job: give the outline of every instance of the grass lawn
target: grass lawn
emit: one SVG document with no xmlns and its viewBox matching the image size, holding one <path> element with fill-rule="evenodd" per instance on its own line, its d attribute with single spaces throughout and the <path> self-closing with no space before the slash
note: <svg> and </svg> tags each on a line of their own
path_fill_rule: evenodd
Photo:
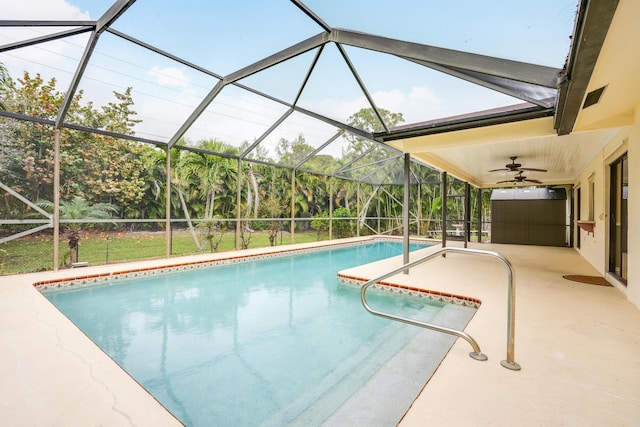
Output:
<svg viewBox="0 0 640 427">
<path fill-rule="evenodd" d="M 101 233 L 84 232 L 79 244 L 78 261 L 87 262 L 91 265 L 122 262 L 165 257 L 165 232 L 137 232 Z M 49 270 L 53 270 L 53 236 L 44 234 L 37 236 L 31 236 L 0 244 L 0 274 L 11 274 Z M 172 256 L 179 256 L 203 253 L 198 251 L 191 235 L 188 231 L 174 231 L 172 235 Z M 253 232 L 248 247 L 253 248 L 269 246 L 268 234 L 264 232 Z M 218 247 L 218 252 L 235 250 L 235 233 L 229 232 L 224 235 Z M 317 240 L 317 232 L 295 232 L 295 243 L 313 242 Z M 60 247 L 61 263 L 69 264 L 69 248 L 66 240 L 61 239 Z M 289 234 L 277 237 L 277 245 L 291 243 Z M 204 252 L 210 252 L 208 247 Z"/>
</svg>

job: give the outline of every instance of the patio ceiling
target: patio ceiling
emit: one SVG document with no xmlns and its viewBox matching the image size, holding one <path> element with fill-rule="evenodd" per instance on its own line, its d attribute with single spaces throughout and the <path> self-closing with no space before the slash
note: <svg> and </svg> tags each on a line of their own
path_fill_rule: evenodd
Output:
<svg viewBox="0 0 640 427">
<path fill-rule="evenodd" d="M 56 0 L 57 13 L 17 4 L 9 7 L 0 23 L 0 59 L 17 78 L 23 70 L 55 78 L 69 96 L 80 91 L 96 105 L 106 105 L 113 91 L 133 87 L 134 106 L 143 122 L 135 127 L 135 135 L 114 135 L 161 146 L 192 148 L 202 139 L 217 139 L 237 148 L 242 159 L 271 162 L 304 171 L 313 155 L 328 155 L 336 157 L 353 147 L 354 139 L 376 141 L 363 157 L 323 173 L 373 183 L 401 182 L 402 152 L 410 152 L 414 159 L 481 187 L 493 186 L 506 175 L 487 171 L 505 166 L 513 155 L 525 167 L 549 169 L 530 177 L 551 185 L 569 183 L 631 115 L 627 84 L 638 71 L 638 55 L 627 40 L 638 40 L 631 0 L 620 1 L 619 10 L 632 9 L 628 16 L 618 12 L 606 33 L 618 0 L 579 1 L 573 47 L 570 43 L 577 0 L 554 1 L 504 7 L 468 3 L 465 8 L 441 7 L 408 0 L 398 1 L 391 10 L 372 2 L 363 15 L 341 1 L 280 1 L 266 6 L 248 2 L 203 10 L 199 1 L 160 5 L 146 0 L 67 0 L 88 9 L 68 12 L 66 1 Z M 274 155 L 279 139 L 293 140 L 301 134 L 313 150 L 310 156 L 295 164 L 281 164 Z M 2 110 L 0 116 L 104 133 L 101 129 L 80 128 L 66 113 L 67 103 L 52 117 L 29 117 Z M 352 123 L 349 117 L 363 107 L 374 111 L 374 128 Z M 608 84 L 600 103 L 582 111 L 580 107 L 588 91 Z M 384 109 L 402 113 L 409 124 L 394 128 L 385 121 Z M 610 46 L 629 46 L 624 58 Z"/>
<path fill-rule="evenodd" d="M 620 129 L 633 123 L 634 107 L 640 98 L 640 54 L 631 40 L 640 40 L 640 27 L 636 26 L 640 15 L 640 7 L 631 0 L 589 1 L 589 9 L 584 3 L 576 37 L 581 42 L 575 45 L 569 61 L 564 99 L 569 99 L 546 117 L 535 117 L 522 105 L 476 113 L 472 117 L 464 116 L 429 122 L 414 127 L 404 126 L 391 131 L 397 135 L 377 135 L 389 144 L 476 186 L 483 187 L 496 187 L 498 182 L 512 177 L 513 173 L 488 171 L 500 168 L 511 162 L 510 157 L 517 156 L 517 162 L 528 168 L 545 169 L 549 172 L 524 172 L 530 178 L 543 181 L 543 185 L 560 185 L 573 183 L 577 176 Z M 602 96 L 596 104 L 584 106 L 587 95 L 603 87 Z M 526 119 L 518 120 L 517 113 Z M 573 108 L 573 114 L 566 112 Z M 479 126 L 483 122 L 490 125 Z M 565 116 L 563 121 L 561 109 Z"/>
</svg>

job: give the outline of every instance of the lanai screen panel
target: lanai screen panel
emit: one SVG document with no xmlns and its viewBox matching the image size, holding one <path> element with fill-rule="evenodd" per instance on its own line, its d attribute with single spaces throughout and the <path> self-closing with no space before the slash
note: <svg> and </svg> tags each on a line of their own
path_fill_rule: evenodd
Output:
<svg viewBox="0 0 640 427">
<path fill-rule="evenodd" d="M 236 0 L 228 2 L 192 0 L 166 1 L 138 0 L 114 24 L 114 28 L 154 45 L 222 76 L 229 74 L 296 43 L 320 31 L 318 27 L 288 1 L 257 2 L 252 0 Z"/>
<path fill-rule="evenodd" d="M 266 132 L 290 109 L 286 106 L 233 85 L 227 85 L 222 90 L 188 129 L 179 145 L 194 145 L 203 140 L 215 140 L 237 148 L 239 155 Z"/>
<path fill-rule="evenodd" d="M 137 113 L 134 118 L 141 121 L 134 127 L 135 135 L 166 143 L 203 99 L 218 79 L 183 65 L 176 61 L 114 35 L 107 33 L 100 37 L 95 49 L 89 60 L 79 87 L 87 101 L 91 101 L 96 105 L 106 105 L 114 98 L 113 92 L 124 94 L 130 87 L 133 104 L 131 108 Z"/>
<path fill-rule="evenodd" d="M 338 132 L 338 128 L 321 121 L 297 112 L 292 112 L 289 116 L 260 143 L 256 149 L 266 153 L 274 163 L 290 167 L 295 167 L 321 147 L 326 143 L 330 143 L 331 138 Z"/>
<path fill-rule="evenodd" d="M 346 28 L 357 31 L 444 48 L 562 68 L 568 52 L 578 2 L 574 0 L 542 1 L 529 2 L 497 1 L 485 2 L 470 0 L 451 2 L 436 2 L 417 0 L 397 0 L 391 5 L 387 2 L 346 2 L 339 0 L 305 0 L 305 4 L 327 23 L 336 28 Z"/>
<path fill-rule="evenodd" d="M 89 37 L 88 32 L 78 35 L 9 50 L 0 53 L 0 61 L 7 69 L 14 80 L 23 80 L 24 74 L 28 73 L 30 78 L 35 78 L 39 76 L 46 82 L 50 82 L 55 77 L 55 90 L 62 92 L 66 91 L 78 66 Z M 64 29 L 48 27 L 29 27 L 20 28 L 15 32 L 9 31 L 16 28 L 0 28 L 0 45 L 18 42 L 30 38 L 57 32 Z M 34 116 L 42 118 L 55 118 L 57 111 L 51 111 L 46 116 L 37 114 Z"/>
<path fill-rule="evenodd" d="M 83 0 L 26 0 L 4 4 L 0 25 L 0 59 L 14 79 L 26 72 L 57 80 L 56 91 L 83 91 L 81 102 L 103 105 L 113 100 L 113 91 L 121 93 L 131 87 L 131 107 L 139 121 L 128 133 L 158 144 L 197 145 L 202 140 L 216 140 L 235 148 L 237 155 L 277 162 L 275 149 L 280 140 L 305 136 L 305 142 L 318 151 L 314 157 L 329 156 L 340 163 L 332 172 L 351 179 L 378 179 L 378 173 L 363 173 L 365 165 L 388 161 L 399 154 L 392 149 L 383 157 L 377 149 L 367 153 L 368 159 L 358 159 L 354 169 L 354 141 L 347 136 L 354 133 L 365 141 L 387 125 L 374 113 L 373 122 L 353 129 L 351 117 L 362 108 L 403 114 L 405 125 L 521 102 L 520 93 L 525 93 L 541 108 L 552 108 L 555 101 L 554 73 L 565 65 L 576 9 L 577 0 L 492 3 L 469 1 L 459 3 L 410 1 L 357 3 L 328 0 L 254 2 L 249 0 L 225 3 L 190 0 L 178 2 Z M 543 85 L 519 78 L 540 65 L 552 67 Z M 445 67 L 430 62 L 432 48 L 458 65 Z M 287 167 L 319 169 L 311 157 L 296 165 L 294 156 L 285 162 Z M 493 74 L 504 57 L 508 78 Z M 33 113 L 36 117 L 56 120 L 58 111 Z M 89 43 L 91 33 L 81 31 L 97 29 L 95 50 Z M 322 145 L 340 129 L 344 133 L 327 146 Z M 64 122 L 78 124 L 78 117 L 64 115 Z M 221 92 L 211 96 L 216 83 L 223 86 Z M 38 41 L 56 33 L 56 40 Z M 31 40 L 22 47 L 15 47 L 20 41 Z M 258 141 L 253 151 L 244 151 Z"/>
<path fill-rule="evenodd" d="M 365 49 L 346 46 L 344 49 L 351 61 L 356 67 L 363 82 L 367 87 L 376 106 L 392 112 L 401 112 L 405 121 L 399 124 L 418 123 L 426 116 L 436 119 L 460 115 L 475 110 L 484 110 L 511 105 L 515 103 L 523 103 L 521 99 L 484 87 L 402 58 Z"/>
</svg>

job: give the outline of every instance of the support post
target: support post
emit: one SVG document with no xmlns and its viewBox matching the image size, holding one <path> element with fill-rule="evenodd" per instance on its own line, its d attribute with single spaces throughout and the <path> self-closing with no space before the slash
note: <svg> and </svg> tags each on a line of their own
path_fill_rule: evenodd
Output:
<svg viewBox="0 0 640 427">
<path fill-rule="evenodd" d="M 291 210 L 290 233 L 290 243 L 293 244 L 295 243 L 295 235 L 294 237 L 295 229 L 295 203 L 296 181 L 295 169 L 292 169 L 291 180 Z"/>
<path fill-rule="evenodd" d="M 403 212 L 403 264 L 409 264 L 409 227 L 410 217 L 409 213 L 410 203 L 410 153 L 404 153 L 404 189 Z M 404 274 L 409 274 L 409 269 L 403 270 Z"/>
<path fill-rule="evenodd" d="M 333 215 L 333 177 L 330 177 L 329 198 L 329 240 L 332 240 L 332 225 L 333 219 L 332 221 Z"/>
<path fill-rule="evenodd" d="M 471 233 L 470 234 L 471 224 L 471 200 L 470 184 L 467 182 L 465 182 L 465 195 L 464 216 L 465 214 L 464 223 L 464 228 L 463 232 L 464 238 L 464 248 L 467 248 Z"/>
<path fill-rule="evenodd" d="M 417 186 L 417 199 L 416 203 L 417 207 L 417 233 L 418 237 L 422 236 L 423 227 L 422 222 L 422 195 L 421 197 L 422 189 L 422 183 L 418 181 Z"/>
<path fill-rule="evenodd" d="M 380 235 L 381 219 L 380 217 L 381 215 L 380 193 L 380 185 L 378 185 L 376 189 L 377 197 L 377 234 Z"/>
<path fill-rule="evenodd" d="M 478 192 L 477 205 L 478 209 L 477 214 L 477 236 L 478 243 L 482 243 L 482 231 L 483 227 L 482 218 L 482 210 L 483 206 L 482 201 L 483 192 L 482 188 L 478 188 Z"/>
<path fill-rule="evenodd" d="M 242 228 L 241 219 L 242 214 L 241 207 L 241 189 L 242 179 L 241 162 L 242 162 L 241 158 L 237 158 L 237 168 L 236 205 L 236 219 L 235 242 L 235 249 L 237 250 L 241 249 L 241 226 Z"/>
<path fill-rule="evenodd" d="M 54 170 L 53 193 L 53 200 L 54 204 L 53 213 L 53 271 L 58 271 L 59 265 L 59 248 L 60 226 L 60 130 L 56 128 L 54 136 Z"/>
<path fill-rule="evenodd" d="M 360 238 L 360 215 L 362 214 L 360 211 L 360 183 L 359 180 L 356 184 L 356 210 L 357 214 L 356 227 L 356 236 Z"/>
<path fill-rule="evenodd" d="M 167 145 L 166 152 L 166 174 L 165 207 L 165 254 L 166 258 L 169 258 L 171 254 L 171 244 L 172 246 L 171 237 L 171 177 L 171 150 Z"/>
<path fill-rule="evenodd" d="M 441 209 L 442 223 L 442 231 L 441 244 L 443 248 L 446 247 L 447 241 L 447 230 L 446 232 L 447 224 L 447 198 L 448 189 L 447 176 L 447 172 L 443 171 L 441 175 L 441 193 L 442 205 Z"/>
</svg>

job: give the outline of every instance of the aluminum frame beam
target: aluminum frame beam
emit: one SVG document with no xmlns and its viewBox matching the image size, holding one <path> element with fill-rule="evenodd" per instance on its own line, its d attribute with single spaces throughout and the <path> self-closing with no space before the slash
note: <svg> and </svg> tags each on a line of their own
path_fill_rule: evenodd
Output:
<svg viewBox="0 0 640 427">
<path fill-rule="evenodd" d="M 366 98 L 371 107 L 374 111 L 378 119 L 386 132 L 388 133 L 389 129 L 382 116 L 374 100 L 360 76 L 356 68 L 353 64 L 342 45 L 337 44 L 338 49 L 344 60 L 358 84 Z"/>
<path fill-rule="evenodd" d="M 332 28 L 323 20 L 303 3 L 302 1 L 296 0 L 291 0 L 292 3 L 327 32 L 331 32 Z"/>
<path fill-rule="evenodd" d="M 86 21 L 64 20 L 0 20 L 0 27 L 63 27 L 86 26 L 93 28 L 97 25 L 97 21 Z"/>
<path fill-rule="evenodd" d="M 314 150 L 309 154 L 295 165 L 293 169 L 295 170 L 299 169 L 302 165 L 313 157 L 320 152 L 339 137 L 345 133 L 341 130 L 334 135 L 321 145 Z"/>
<path fill-rule="evenodd" d="M 242 160 L 270 134 L 282 123 L 293 113 L 293 109 L 289 109 L 275 122 L 252 144 L 238 157 Z"/>
<path fill-rule="evenodd" d="M 93 27 L 83 27 L 79 28 L 75 28 L 68 30 L 29 39 L 0 46 L 0 53 L 6 52 L 14 49 L 18 49 L 60 39 L 77 35 L 85 33 L 93 30 Z"/>
<path fill-rule="evenodd" d="M 403 58 L 430 62 L 444 66 L 455 67 L 461 70 L 467 70 L 551 88 L 557 88 L 559 81 L 560 69 L 505 59 L 442 48 L 394 39 L 343 29 L 334 29 L 331 34 L 331 41 L 348 45 L 398 56 Z"/>
<path fill-rule="evenodd" d="M 123 14 L 136 0 L 118 0 L 99 18 L 95 25 L 95 28 L 86 46 L 81 59 L 76 70 L 61 106 L 56 119 L 55 124 L 56 129 L 60 129 L 70 106 L 72 100 L 76 93 L 78 86 L 101 34 L 105 31 L 105 29 Z"/>
<path fill-rule="evenodd" d="M 524 82 L 516 81 L 467 70 L 462 70 L 455 67 L 448 67 L 426 61 L 416 60 L 409 58 L 403 58 L 418 64 L 452 76 L 475 84 L 545 108 L 549 108 L 554 106 L 557 89 L 552 89 Z M 536 92 L 554 92 L 546 94 L 548 96 L 538 97 L 534 96 Z"/>
</svg>

